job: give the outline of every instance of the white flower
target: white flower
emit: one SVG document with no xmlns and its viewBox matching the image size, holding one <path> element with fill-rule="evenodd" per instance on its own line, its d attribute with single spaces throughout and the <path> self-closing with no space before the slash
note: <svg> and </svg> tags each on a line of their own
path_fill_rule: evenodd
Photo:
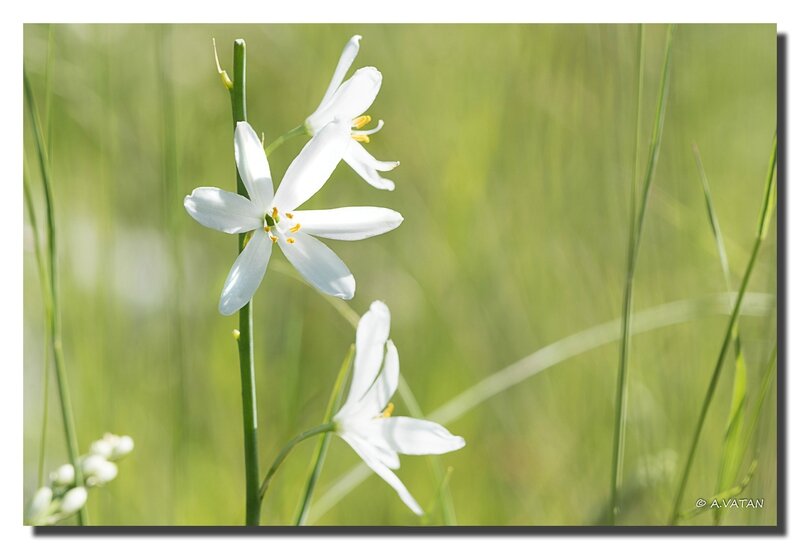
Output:
<svg viewBox="0 0 800 549">
<path fill-rule="evenodd" d="M 310 140 L 290 165 L 277 192 L 273 195 L 273 184 L 267 159 L 259 139 L 248 122 L 238 122 L 234 142 L 237 167 L 250 199 L 213 187 L 199 187 L 183 200 L 187 212 L 200 223 L 210 228 L 232 234 L 253 231 L 247 244 L 234 263 L 224 284 L 219 304 L 220 313 L 231 315 L 249 302 L 264 276 L 274 243 L 278 244 L 287 258 L 310 283 L 324 293 L 350 300 L 355 293 L 355 280 L 345 264 L 332 250 L 311 235 L 341 240 L 358 240 L 385 233 L 397 227 L 404 220 L 399 213 L 385 208 L 371 207 L 348 207 L 326 210 L 295 210 L 323 186 L 339 162 L 350 141 L 346 126 L 339 122 L 329 124 Z"/>
<path fill-rule="evenodd" d="M 393 170 L 400 162 L 377 161 L 360 143 L 369 143 L 369 136 L 379 131 L 383 126 L 383 121 L 379 120 L 377 126 L 369 131 L 360 129 L 371 122 L 371 116 L 363 114 L 373 103 L 380 89 L 382 78 L 381 73 L 374 67 L 359 68 L 350 79 L 343 83 L 344 78 L 358 53 L 361 36 L 355 35 L 346 44 L 326 92 L 318 107 L 305 121 L 305 126 L 310 134 L 315 135 L 330 122 L 338 120 L 349 122 L 350 135 L 353 139 L 342 157 L 363 179 L 376 188 L 388 190 L 394 190 L 394 183 L 382 177 L 379 172 Z"/>
<path fill-rule="evenodd" d="M 441 425 L 430 421 L 405 417 L 390 417 L 394 406 L 389 401 L 397 388 L 399 373 L 399 359 L 397 350 L 392 341 L 388 340 L 390 325 L 390 311 L 384 303 L 376 300 L 359 322 L 356 337 L 356 351 L 352 381 L 346 402 L 334 417 L 337 434 L 348 443 L 370 468 L 394 488 L 404 503 L 417 515 L 423 514 L 422 509 L 392 470 L 400 467 L 398 453 L 413 455 L 440 454 L 460 449 L 465 445 L 464 438 L 453 435 Z"/>
<path fill-rule="evenodd" d="M 77 487 L 66 492 L 61 501 L 60 506 L 60 512 L 65 516 L 73 514 L 82 508 L 85 504 L 87 500 L 88 494 L 87 490 L 83 487 Z"/>
</svg>

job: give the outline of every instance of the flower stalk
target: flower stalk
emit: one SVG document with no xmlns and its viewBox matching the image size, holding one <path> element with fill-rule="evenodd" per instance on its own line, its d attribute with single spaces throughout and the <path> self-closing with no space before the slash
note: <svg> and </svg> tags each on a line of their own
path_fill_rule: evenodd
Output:
<svg viewBox="0 0 800 549">
<path fill-rule="evenodd" d="M 257 407 L 254 363 L 252 299 L 239 310 L 239 336 L 237 340 L 240 367 L 243 421 L 246 495 L 246 525 L 258 525 L 260 520 L 261 499 L 259 495 L 259 466 L 257 436 Z M 233 80 L 229 88 L 231 99 L 234 130 L 237 123 L 247 121 L 246 102 L 246 46 L 244 40 L 238 39 L 234 42 L 233 63 Z M 244 196 L 249 196 L 237 169 L 237 194 Z M 238 252 L 241 253 L 245 245 L 245 234 L 240 234 L 238 240 Z"/>
<path fill-rule="evenodd" d="M 303 125 L 299 125 L 280 136 L 270 143 L 265 149 L 265 153 L 268 157 L 278 148 L 291 139 L 295 137 L 308 134 L 307 128 Z"/>
<path fill-rule="evenodd" d="M 335 430 L 335 424 L 331 422 L 319 425 L 296 436 L 287 443 L 279 452 L 266 474 L 259 491 L 259 502 L 263 499 L 269 487 L 271 480 L 283 462 L 294 447 L 301 442 L 320 434 L 327 433 Z"/>
<path fill-rule="evenodd" d="M 316 445 L 312 460 L 312 464 L 303 495 L 295 520 L 295 525 L 299 526 L 304 524 L 308 516 L 310 509 L 313 493 L 320 475 L 330 441 L 330 433 L 326 432 Z M 334 412 L 340 407 L 344 385 L 355 351 L 355 345 L 351 345 L 347 354 L 344 359 L 334 384 L 324 416 L 323 423 L 329 423 L 332 419 Z"/>
</svg>

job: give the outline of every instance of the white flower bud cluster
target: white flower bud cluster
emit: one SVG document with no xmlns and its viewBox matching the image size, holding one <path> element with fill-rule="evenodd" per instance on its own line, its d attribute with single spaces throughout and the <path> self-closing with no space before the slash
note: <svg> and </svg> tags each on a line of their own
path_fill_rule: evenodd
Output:
<svg viewBox="0 0 800 549">
<path fill-rule="evenodd" d="M 48 485 L 40 488 L 34 495 L 28 507 L 26 522 L 32 525 L 46 525 L 53 524 L 78 512 L 86 503 L 88 496 L 87 488 L 102 486 L 117 477 L 118 471 L 117 461 L 130 453 L 134 447 L 133 439 L 128 435 L 120 436 L 108 433 L 91 444 L 89 453 L 78 458 L 85 486 L 75 486 L 75 470 L 71 464 L 62 465 L 50 473 Z"/>
</svg>

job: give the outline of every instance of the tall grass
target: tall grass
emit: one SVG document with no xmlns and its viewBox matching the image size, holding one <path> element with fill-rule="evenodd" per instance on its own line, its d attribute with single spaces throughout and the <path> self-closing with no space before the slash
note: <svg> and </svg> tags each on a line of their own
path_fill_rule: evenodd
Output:
<svg viewBox="0 0 800 549">
<path fill-rule="evenodd" d="M 735 303 L 729 319 L 717 359 L 702 405 L 681 477 L 670 520 L 670 524 L 676 524 L 680 516 L 680 508 L 704 424 L 725 360 L 730 343 L 734 336 L 743 299 L 756 263 L 759 251 L 768 230 L 775 201 L 775 173 L 777 158 L 777 133 L 773 138 L 771 155 L 769 160 L 763 195 L 756 232 L 756 236 L 742 280 L 740 284 Z"/>
</svg>

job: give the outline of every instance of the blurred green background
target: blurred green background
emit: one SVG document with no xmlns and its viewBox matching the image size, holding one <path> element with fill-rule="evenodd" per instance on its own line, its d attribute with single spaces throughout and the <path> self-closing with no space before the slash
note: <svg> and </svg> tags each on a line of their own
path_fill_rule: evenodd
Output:
<svg viewBox="0 0 800 549">
<path fill-rule="evenodd" d="M 352 270 L 359 286 L 351 307 L 361 315 L 375 298 L 389 304 L 402 371 L 423 411 L 429 412 L 494 372 L 554 341 L 620 316 L 635 135 L 637 26 L 493 25 L 25 25 L 24 60 L 40 109 L 44 111 L 49 47 L 51 70 L 49 120 L 60 261 L 65 353 L 81 451 L 106 431 L 132 435 L 137 445 L 110 486 L 92 491 L 88 507 L 91 524 L 242 524 L 244 513 L 240 386 L 237 353 L 231 334 L 237 319 L 217 314 L 218 294 L 235 255 L 236 239 L 200 226 L 185 213 L 181 199 L 199 185 L 235 189 L 230 102 L 213 65 L 212 36 L 229 73 L 233 38 L 247 40 L 248 121 L 270 141 L 298 124 L 317 107 L 345 42 L 354 34 L 364 35 L 354 68 L 374 64 L 384 73 L 383 88 L 369 113 L 387 124 L 367 147 L 380 160 L 400 160 L 394 193 L 374 191 L 343 163 L 307 208 L 370 205 L 394 208 L 406 217 L 400 228 L 380 238 L 330 244 Z M 677 26 L 663 142 L 647 214 L 636 280 L 634 310 L 726 291 L 691 149 L 694 142 L 701 150 L 737 286 L 752 246 L 776 117 L 776 29 L 774 25 Z M 459 525 L 591 525 L 602 519 L 608 497 L 619 344 L 611 343 L 556 365 L 476 407 L 447 427 L 467 440 L 465 449 L 443 456 Z M 635 336 L 631 356 L 629 424 L 625 462 L 622 524 L 665 524 L 727 319 L 718 314 Z M 278 271 L 283 255 L 276 253 L 255 300 L 256 358 L 262 468 L 291 436 L 318 423 L 342 359 L 354 337 L 353 327 L 317 292 Z M 30 225 L 26 216 L 24 259 L 25 442 L 24 502 L 35 490 L 42 412 L 44 320 Z M 312 522 L 316 524 L 440 524 L 438 507 L 421 523 L 382 480 L 373 475 Z M 758 454 L 757 472 L 741 497 L 765 498 L 764 509 L 727 512 L 722 524 L 776 524 L 776 410 L 773 384 L 744 468 Z M 714 494 L 734 365 L 729 353 L 686 493 L 685 506 Z M 263 508 L 264 524 L 287 524 L 294 514 L 313 445 L 305 442 L 282 466 Z M 773 310 L 741 319 L 741 334 L 749 372 L 749 414 L 776 339 L 776 314 Z M 643 170 L 663 57 L 665 26 L 646 26 L 640 175 Z M 437 488 L 427 457 L 404 457 L 398 474 L 425 509 L 433 504 Z M 317 490 L 318 498 L 359 461 L 351 448 L 335 438 Z M 777 285 L 774 220 L 749 289 L 774 294 Z M 53 390 L 45 457 L 48 470 L 68 460 Z M 25 154 L 41 222 L 44 213 L 34 146 L 26 115 Z M 269 158 L 276 183 L 305 141 L 296 138 Z M 689 523 L 711 524 L 710 512 Z M 399 415 L 409 408 L 396 396 Z"/>
</svg>

